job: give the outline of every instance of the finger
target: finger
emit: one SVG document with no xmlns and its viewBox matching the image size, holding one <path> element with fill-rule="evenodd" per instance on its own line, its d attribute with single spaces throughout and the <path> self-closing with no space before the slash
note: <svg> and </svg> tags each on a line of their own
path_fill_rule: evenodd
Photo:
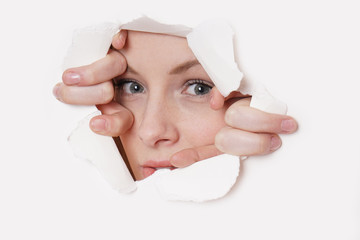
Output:
<svg viewBox="0 0 360 240">
<path fill-rule="evenodd" d="M 219 90 L 215 87 L 213 87 L 210 93 L 211 96 L 210 101 L 210 106 L 213 110 L 217 110 L 221 109 L 224 105 L 225 99 L 221 94 Z"/>
<path fill-rule="evenodd" d="M 62 78 L 65 84 L 71 86 L 71 85 L 86 86 L 94 85 L 108 81 L 115 77 L 120 75 L 124 73 L 127 67 L 127 63 L 125 57 L 120 53 L 114 50 L 110 50 L 108 54 L 103 58 L 89 65 L 79 67 L 75 68 L 71 68 L 64 71 Z"/>
<path fill-rule="evenodd" d="M 105 115 L 100 115 L 95 117 L 91 119 L 90 123 L 90 127 L 95 133 L 103 135 L 116 137 L 121 135 L 127 131 L 132 125 L 134 120 L 132 113 L 128 110 L 119 104 L 113 102 L 106 105 L 98 108 Z"/>
<path fill-rule="evenodd" d="M 245 106 L 249 106 L 251 101 L 251 96 L 247 95 L 243 95 L 242 93 L 238 92 L 231 92 L 229 96 L 225 98 L 225 102 L 224 104 L 227 109 L 235 103 L 237 103 L 237 105 Z"/>
<path fill-rule="evenodd" d="M 125 45 L 127 37 L 127 32 L 128 34 L 127 30 L 120 30 L 120 32 L 115 35 L 112 40 L 112 46 L 113 48 L 118 50 L 122 49 Z"/>
<path fill-rule="evenodd" d="M 280 148 L 281 144 L 281 140 L 279 136 L 275 134 L 254 133 L 226 127 L 219 131 L 215 138 L 215 146 L 221 151 L 232 155 L 241 156 L 262 155 L 270 153 Z"/>
<path fill-rule="evenodd" d="M 171 164 L 175 167 L 183 168 L 201 160 L 202 160 L 222 154 L 222 152 L 217 149 L 214 145 L 207 145 L 209 146 L 205 146 L 194 148 L 185 149 L 174 154 L 170 159 Z"/>
<path fill-rule="evenodd" d="M 244 103 L 244 105 L 249 105 L 250 101 L 249 95 L 245 95 L 237 91 L 234 91 L 229 94 L 226 98 L 223 97 L 219 90 L 215 87 L 213 87 L 211 91 L 210 106 L 213 110 L 217 110 L 221 109 L 225 104 L 227 108 L 228 107 L 230 106 L 235 102 L 236 102 L 240 100 L 248 99 L 248 102 Z"/>
<path fill-rule="evenodd" d="M 225 101 L 227 101 L 231 99 L 234 99 L 239 100 L 239 99 L 251 97 L 250 95 L 246 95 L 241 93 L 242 92 L 236 91 L 232 91 L 225 99 Z"/>
<path fill-rule="evenodd" d="M 130 111 L 120 104 L 114 101 L 112 101 L 106 104 L 96 105 L 96 106 L 102 113 L 103 114 L 107 115 L 111 115 L 121 111 L 126 111 L 130 112 Z"/>
<path fill-rule="evenodd" d="M 285 115 L 267 113 L 257 109 L 248 106 L 244 106 L 243 102 L 240 101 L 235 103 L 229 107 L 225 114 L 225 122 L 230 126 L 239 129 L 245 130 L 251 132 L 276 133 L 292 133 L 296 131 L 298 127 L 297 123 L 292 117 Z"/>
<path fill-rule="evenodd" d="M 111 102 L 114 96 L 114 88 L 112 82 L 108 81 L 103 83 L 91 86 L 85 86 L 81 87 L 77 86 L 68 86 L 62 83 L 59 83 L 54 87 L 53 92 L 54 95 L 58 100 L 68 104 L 81 105 L 90 105 L 103 104 Z"/>
</svg>

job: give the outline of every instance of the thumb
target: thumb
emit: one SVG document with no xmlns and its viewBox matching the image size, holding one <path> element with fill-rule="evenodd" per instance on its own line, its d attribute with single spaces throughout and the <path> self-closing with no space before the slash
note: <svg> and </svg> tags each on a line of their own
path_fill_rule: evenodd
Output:
<svg viewBox="0 0 360 240">
<path fill-rule="evenodd" d="M 238 91 L 234 91 L 230 93 L 227 97 L 223 97 L 223 96 L 220 92 L 216 87 L 213 87 L 211 91 L 210 107 L 214 110 L 218 110 L 222 108 L 224 105 L 225 103 L 227 107 L 228 107 L 238 100 L 245 98 L 250 97 L 250 95 L 245 95 Z"/>
<path fill-rule="evenodd" d="M 222 108 L 224 104 L 225 100 L 225 99 L 221 94 L 219 90 L 215 87 L 213 87 L 211 91 L 210 107 L 214 110 L 218 110 Z"/>
<path fill-rule="evenodd" d="M 104 114 L 95 117 L 91 119 L 90 123 L 90 127 L 95 133 L 107 136 L 111 136 L 115 137 L 119 136 L 128 130 L 133 124 L 134 118 L 131 112 L 127 109 L 119 104 L 115 103 L 116 102 L 111 102 L 111 103 L 103 105 L 98 106 L 98 109 Z"/>
<path fill-rule="evenodd" d="M 208 146 L 203 146 L 194 148 L 190 148 L 182 150 L 172 155 L 170 159 L 170 163 L 175 167 L 177 167 L 181 168 L 186 167 L 196 162 L 209 158 L 219 155 L 223 153 L 214 146 L 216 145 L 206 145 Z"/>
</svg>

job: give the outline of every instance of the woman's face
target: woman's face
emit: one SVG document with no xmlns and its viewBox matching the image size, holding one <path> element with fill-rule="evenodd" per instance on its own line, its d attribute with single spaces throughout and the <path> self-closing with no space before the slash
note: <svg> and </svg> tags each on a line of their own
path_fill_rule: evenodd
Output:
<svg viewBox="0 0 360 240">
<path fill-rule="evenodd" d="M 115 79 L 116 95 L 114 99 L 132 112 L 135 120 L 133 126 L 124 134 L 120 138 L 136 180 L 141 180 L 149 176 L 159 168 L 171 167 L 169 160 L 173 154 L 183 149 L 213 144 L 216 133 L 225 125 L 224 120 L 225 109 L 215 111 L 210 108 L 210 93 L 213 83 L 188 46 L 185 38 L 158 34 L 129 31 L 126 47 L 121 51 L 127 60 L 128 68 L 126 72 Z"/>
</svg>

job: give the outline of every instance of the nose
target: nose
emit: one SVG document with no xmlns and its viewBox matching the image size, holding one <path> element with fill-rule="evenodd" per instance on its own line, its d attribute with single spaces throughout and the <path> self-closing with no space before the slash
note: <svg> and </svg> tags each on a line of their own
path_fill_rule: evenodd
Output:
<svg viewBox="0 0 360 240">
<path fill-rule="evenodd" d="M 177 115 L 175 110 L 176 106 L 171 106 L 167 100 L 158 98 L 156 99 L 148 99 L 142 118 L 139 129 L 139 137 L 144 144 L 150 147 L 170 146 L 177 142 L 179 138 L 179 133 L 176 124 Z"/>
</svg>

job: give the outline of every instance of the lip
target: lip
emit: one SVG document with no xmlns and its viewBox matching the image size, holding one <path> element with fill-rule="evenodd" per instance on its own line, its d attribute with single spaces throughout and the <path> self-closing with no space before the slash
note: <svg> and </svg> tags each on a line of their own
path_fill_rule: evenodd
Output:
<svg viewBox="0 0 360 240">
<path fill-rule="evenodd" d="M 148 160 L 141 166 L 142 170 L 143 177 L 146 178 L 150 176 L 156 171 L 161 168 L 170 168 L 168 169 L 173 170 L 177 167 L 175 167 L 171 164 L 169 160 L 163 160 L 159 161 L 153 160 Z"/>
</svg>

